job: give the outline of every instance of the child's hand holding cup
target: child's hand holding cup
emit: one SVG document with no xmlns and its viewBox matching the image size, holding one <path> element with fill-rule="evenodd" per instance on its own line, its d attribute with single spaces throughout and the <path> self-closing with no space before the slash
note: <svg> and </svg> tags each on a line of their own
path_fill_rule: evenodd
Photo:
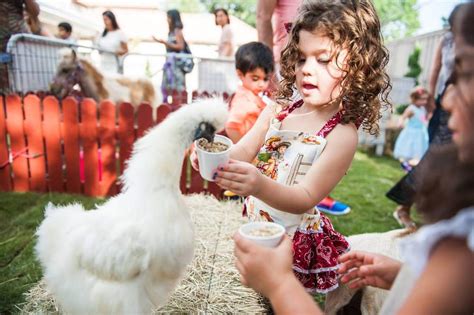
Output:
<svg viewBox="0 0 474 315">
<path fill-rule="evenodd" d="M 203 178 L 209 181 L 214 181 L 214 175 L 218 169 L 218 167 L 227 164 L 230 158 L 230 151 L 233 143 L 230 139 L 224 136 L 220 135 L 215 135 L 213 143 L 204 143 L 207 145 L 203 146 L 201 142 L 200 144 L 201 139 L 196 140 L 194 144 L 196 154 L 199 166 L 199 172 Z M 191 155 L 191 159 L 194 159 L 193 155 Z M 195 161 L 192 161 L 194 167 Z"/>
<path fill-rule="evenodd" d="M 285 233 L 285 228 L 281 225 L 276 223 L 270 222 L 263 222 L 252 222 L 245 224 L 240 227 L 238 231 L 241 236 L 262 246 L 269 247 L 277 247 L 283 237 Z"/>
</svg>

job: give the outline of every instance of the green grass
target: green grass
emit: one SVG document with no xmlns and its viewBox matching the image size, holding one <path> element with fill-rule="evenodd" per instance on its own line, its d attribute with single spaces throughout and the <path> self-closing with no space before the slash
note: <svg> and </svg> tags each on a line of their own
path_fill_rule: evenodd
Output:
<svg viewBox="0 0 474 315">
<path fill-rule="evenodd" d="M 102 203 L 104 199 L 90 198 L 78 195 L 57 194 L 16 193 L 0 193 L 0 314 L 18 313 L 19 309 L 14 305 L 19 305 L 24 302 L 23 293 L 29 290 L 41 277 L 41 270 L 39 264 L 34 257 L 34 231 L 43 218 L 43 210 L 46 204 L 51 201 L 55 204 L 67 204 L 77 200 L 90 210 L 96 203 Z M 357 152 L 352 166 L 348 173 L 332 194 L 336 198 L 349 204 L 353 211 L 347 215 L 339 217 L 330 216 L 336 229 L 345 235 L 372 232 L 380 232 L 398 228 L 397 223 L 393 220 L 392 215 L 394 204 L 385 197 L 385 192 L 403 175 L 397 162 L 391 159 L 370 156 L 365 153 Z"/>
</svg>

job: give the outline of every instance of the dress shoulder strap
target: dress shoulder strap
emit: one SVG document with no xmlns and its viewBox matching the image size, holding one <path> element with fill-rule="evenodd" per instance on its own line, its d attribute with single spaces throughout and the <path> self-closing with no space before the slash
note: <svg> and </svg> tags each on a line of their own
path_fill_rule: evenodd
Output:
<svg viewBox="0 0 474 315">
<path fill-rule="evenodd" d="M 332 118 L 328 120 L 325 124 L 319 131 L 317 134 L 317 136 L 322 136 L 320 137 L 326 138 L 326 137 L 342 120 L 342 115 L 343 117 L 342 111 L 340 111 L 335 114 L 334 114 Z"/>
<path fill-rule="evenodd" d="M 297 108 L 301 107 L 303 104 L 303 100 L 301 99 L 297 101 L 290 106 L 286 108 L 281 111 L 276 115 L 276 119 L 281 122 L 282 121 L 293 111 Z"/>
<path fill-rule="evenodd" d="M 318 133 L 315 135 L 325 138 L 335 127 L 338 124 L 342 121 L 342 117 L 343 115 L 342 111 L 340 111 L 335 114 L 334 114 L 332 118 L 328 120 Z M 303 100 L 298 100 L 290 106 L 286 108 L 281 111 L 276 115 L 276 119 L 281 122 L 282 121 L 293 111 L 297 108 L 301 107 L 303 104 Z"/>
</svg>

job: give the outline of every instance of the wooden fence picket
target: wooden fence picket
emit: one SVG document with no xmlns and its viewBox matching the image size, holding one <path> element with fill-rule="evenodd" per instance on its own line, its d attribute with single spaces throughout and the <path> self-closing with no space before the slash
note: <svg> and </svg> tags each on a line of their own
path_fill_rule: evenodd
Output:
<svg viewBox="0 0 474 315">
<path fill-rule="evenodd" d="M 46 191 L 46 179 L 45 154 L 44 150 L 41 108 L 41 102 L 38 96 L 31 94 L 23 99 L 25 119 L 24 126 L 25 134 L 27 139 L 28 147 L 27 154 L 28 154 L 30 182 L 29 190 L 32 191 L 42 192 Z"/>
<path fill-rule="evenodd" d="M 103 101 L 100 105 L 100 116 L 99 139 L 101 147 L 102 169 L 102 179 L 100 185 L 101 189 L 100 196 L 111 196 L 115 195 L 117 191 L 116 182 L 118 169 L 116 163 L 116 147 L 117 145 L 115 128 L 116 114 L 116 109 L 115 105 L 109 101 Z"/>
<path fill-rule="evenodd" d="M 26 151 L 27 149 L 25 140 L 23 111 L 21 98 L 17 95 L 9 95 L 6 100 L 7 120 L 7 132 L 9 133 L 11 142 L 10 147 L 10 153 L 12 157 L 13 183 L 13 190 L 19 192 L 24 192 L 29 190 L 28 162 L 26 156 Z"/>
<path fill-rule="evenodd" d="M 80 168 L 80 154 L 79 131 L 79 120 L 78 103 L 74 98 L 68 97 L 62 101 L 63 113 L 63 122 L 62 135 L 64 143 L 64 148 L 66 171 L 66 190 L 70 193 L 81 193 Z"/>
<path fill-rule="evenodd" d="M 153 118 L 153 110 L 150 105 L 146 104 L 142 104 L 138 107 L 137 112 L 137 133 L 136 137 L 137 139 L 141 138 L 146 131 L 151 127 L 154 125 Z"/>
<path fill-rule="evenodd" d="M 48 187 L 49 191 L 62 192 L 64 191 L 64 185 L 62 167 L 63 163 L 62 154 L 62 149 L 60 127 L 61 115 L 58 100 L 52 96 L 47 96 L 43 101 L 43 134 L 45 139 L 48 176 L 47 174 Z"/>
<path fill-rule="evenodd" d="M 168 115 L 171 111 L 172 111 L 170 106 L 166 104 L 162 104 L 158 106 L 156 110 L 156 124 L 158 124 L 162 122 Z"/>
<path fill-rule="evenodd" d="M 4 106 L 5 98 L 0 94 L 0 191 L 11 191 L 12 189 L 11 174 L 10 176 L 11 169 L 9 161 L 9 153 L 7 140 L 6 119 L 4 110 Z"/>
<path fill-rule="evenodd" d="M 99 179 L 99 174 L 101 171 L 102 163 L 99 163 L 99 156 L 97 130 L 97 106 L 95 100 L 88 98 L 83 100 L 81 107 L 81 120 L 80 137 L 82 142 L 84 173 L 84 194 L 91 196 L 97 196 L 100 194 Z"/>
<path fill-rule="evenodd" d="M 120 176 L 124 171 L 126 166 L 125 161 L 130 157 L 133 144 L 135 140 L 134 125 L 134 110 L 133 106 L 129 103 L 123 103 L 118 105 L 119 107 L 119 126 L 118 135 L 120 150 L 119 149 L 120 165 Z"/>
</svg>

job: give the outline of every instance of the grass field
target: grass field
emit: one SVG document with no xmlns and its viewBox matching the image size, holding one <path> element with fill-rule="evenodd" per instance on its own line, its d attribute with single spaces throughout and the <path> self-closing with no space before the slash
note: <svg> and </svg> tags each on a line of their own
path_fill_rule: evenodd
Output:
<svg viewBox="0 0 474 315">
<path fill-rule="evenodd" d="M 91 198 L 77 195 L 57 194 L 13 193 L 0 193 L 0 314 L 19 313 L 19 307 L 23 301 L 23 293 L 29 290 L 41 277 L 41 269 L 34 257 L 33 248 L 35 243 L 34 234 L 36 228 L 43 218 L 43 210 L 46 204 L 51 201 L 55 204 L 66 204 L 74 201 L 82 203 L 87 208 L 91 208 L 97 203 L 103 202 L 103 199 Z M 353 211 L 345 216 L 338 217 L 330 216 L 336 229 L 346 235 L 373 232 L 380 232 L 398 228 L 397 224 L 392 217 L 394 204 L 385 197 L 385 192 L 403 175 L 397 162 L 391 159 L 383 157 L 374 157 L 358 151 L 351 168 L 346 176 L 333 193 L 332 196 L 349 204 Z"/>
</svg>

